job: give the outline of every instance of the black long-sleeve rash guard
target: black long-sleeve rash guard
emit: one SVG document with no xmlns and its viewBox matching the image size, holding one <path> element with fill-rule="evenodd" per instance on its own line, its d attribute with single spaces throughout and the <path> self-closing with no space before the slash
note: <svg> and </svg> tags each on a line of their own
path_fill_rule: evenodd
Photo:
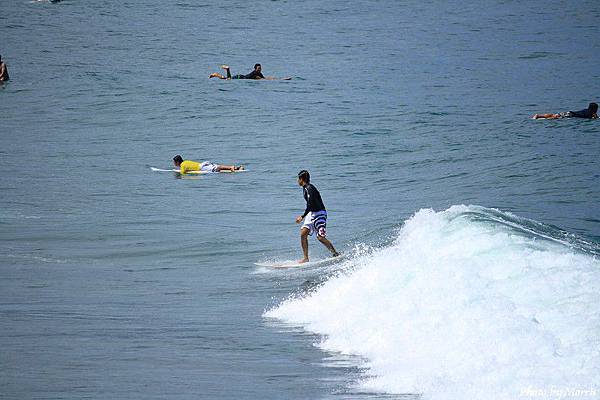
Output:
<svg viewBox="0 0 600 400">
<path fill-rule="evenodd" d="M 316 187 L 311 184 L 307 184 L 307 185 L 303 187 L 303 191 L 304 199 L 306 200 L 307 204 L 304 214 L 302 216 L 303 219 L 309 212 L 324 211 L 326 210 L 322 200 L 319 192 Z"/>
<path fill-rule="evenodd" d="M 571 111 L 569 112 L 571 117 L 575 118 L 579 118 L 592 119 L 594 114 L 591 110 L 587 109 L 582 109 L 584 110 L 575 111 Z"/>
<path fill-rule="evenodd" d="M 251 72 L 248 74 L 242 76 L 244 77 L 240 79 L 259 79 L 257 78 L 265 79 L 264 75 L 262 73 L 255 70 Z"/>
</svg>

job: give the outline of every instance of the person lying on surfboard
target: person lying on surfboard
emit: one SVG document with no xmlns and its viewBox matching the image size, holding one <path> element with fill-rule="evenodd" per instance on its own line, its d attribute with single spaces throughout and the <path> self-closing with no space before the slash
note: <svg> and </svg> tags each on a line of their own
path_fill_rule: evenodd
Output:
<svg viewBox="0 0 600 400">
<path fill-rule="evenodd" d="M 297 183 L 303 188 L 303 194 L 307 204 L 304 213 L 296 218 L 296 223 L 300 224 L 304 218 L 304 222 L 300 230 L 301 243 L 303 254 L 303 259 L 297 262 L 302 263 L 309 262 L 308 247 L 308 236 L 316 233 L 317 238 L 332 254 L 335 258 L 340 255 L 336 250 L 333 245 L 326 237 L 326 227 L 327 213 L 319 192 L 314 185 L 310 184 L 310 175 L 308 171 L 303 170 L 298 173 Z"/>
<path fill-rule="evenodd" d="M 225 80 L 240 79 L 249 79 L 258 80 L 262 79 L 269 80 L 274 80 L 278 79 L 287 80 L 291 80 L 291 77 L 278 78 L 274 77 L 265 77 L 262 73 L 262 68 L 261 64 L 257 63 L 254 67 L 253 71 L 245 75 L 237 74 L 239 75 L 231 75 L 230 68 L 228 65 L 222 65 L 221 68 L 225 70 L 227 75 L 225 77 L 221 74 L 216 72 L 209 75 L 209 79 L 212 78 L 217 78 Z"/>
<path fill-rule="evenodd" d="M 190 171 L 213 172 L 220 172 L 224 171 L 233 172 L 243 170 L 244 168 L 243 166 L 227 165 L 223 165 L 211 163 L 210 161 L 206 161 L 201 163 L 194 161 L 188 160 L 184 160 L 181 155 L 176 155 L 173 160 L 175 167 L 179 168 L 181 174 L 185 174 Z"/>
<path fill-rule="evenodd" d="M 8 81 L 9 79 L 8 69 L 7 68 L 6 63 L 2 62 L 2 59 L 0 54 L 0 82 Z"/>
<path fill-rule="evenodd" d="M 589 108 L 578 111 L 570 111 L 558 113 L 540 114 L 534 114 L 533 119 L 549 119 L 572 118 L 597 119 L 598 117 L 597 113 L 598 107 L 598 103 L 589 103 Z"/>
</svg>

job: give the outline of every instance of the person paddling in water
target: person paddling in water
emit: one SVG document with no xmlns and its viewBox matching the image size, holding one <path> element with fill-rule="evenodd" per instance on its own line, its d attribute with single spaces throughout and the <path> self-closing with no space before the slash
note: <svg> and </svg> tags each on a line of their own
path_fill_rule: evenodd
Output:
<svg viewBox="0 0 600 400">
<path fill-rule="evenodd" d="M 291 80 L 291 77 L 279 78 L 268 76 L 270 77 L 265 77 L 262 73 L 262 68 L 261 64 L 256 63 L 253 71 L 245 75 L 239 74 L 235 75 L 231 75 L 230 67 L 227 65 L 223 65 L 220 67 L 226 71 L 226 76 L 216 72 L 209 75 L 209 79 L 212 78 L 217 78 L 225 80 L 239 79 L 262 80 L 275 80 L 279 79 L 286 80 Z"/>
<path fill-rule="evenodd" d="M 335 258 L 340 255 L 336 250 L 333 245 L 326 237 L 326 227 L 327 213 L 319 192 L 314 185 L 310 184 L 310 175 L 308 171 L 303 170 L 298 173 L 297 183 L 303 188 L 303 194 L 307 204 L 304 213 L 296 218 L 297 225 L 305 219 L 300 231 L 301 243 L 303 254 L 303 259 L 299 260 L 298 263 L 304 263 L 309 261 L 308 248 L 308 236 L 316 233 L 317 238 L 332 254 Z"/>
<path fill-rule="evenodd" d="M 210 161 L 206 161 L 201 163 L 189 160 L 184 160 L 181 155 L 176 155 L 173 159 L 173 163 L 175 167 L 179 168 L 181 174 L 185 174 L 192 171 L 211 172 L 233 172 L 242 170 L 245 168 L 242 166 L 228 165 L 223 165 L 211 163 Z"/>
<path fill-rule="evenodd" d="M 532 119 L 549 119 L 572 118 L 597 119 L 598 117 L 597 113 L 598 107 L 598 103 L 590 103 L 587 109 L 585 109 L 578 111 L 570 111 L 558 113 L 541 114 L 537 114 L 533 115 Z"/>
</svg>

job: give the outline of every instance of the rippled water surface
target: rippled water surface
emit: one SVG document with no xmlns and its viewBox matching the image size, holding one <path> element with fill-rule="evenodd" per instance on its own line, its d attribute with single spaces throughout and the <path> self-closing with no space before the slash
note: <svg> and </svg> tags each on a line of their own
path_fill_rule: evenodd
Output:
<svg viewBox="0 0 600 400">
<path fill-rule="evenodd" d="M 0 52 L 12 79 L 0 87 L 0 398 L 230 399 L 393 398 L 493 397 L 514 399 L 523 386 L 600 386 L 594 370 L 600 369 L 597 258 L 600 253 L 600 122 L 583 120 L 531 121 L 531 113 L 578 110 L 599 99 L 599 9 L 594 2 L 446 2 L 342 1 L 166 2 L 143 0 L 104 2 L 65 0 L 59 3 L 4 0 L 0 11 Z M 275 271 L 254 266 L 258 261 L 299 258 L 298 228 L 293 220 L 305 207 L 295 173 L 308 168 L 329 210 L 328 235 L 337 247 L 351 255 L 345 262 L 301 271 Z M 187 177 L 150 171 L 150 167 L 168 168 L 175 153 L 190 159 L 246 164 L 248 173 Z M 248 73 L 258 61 L 266 75 L 294 77 L 291 81 L 222 81 L 206 77 L 227 62 L 235 73 Z M 472 363 L 461 362 L 454 351 L 469 342 L 474 355 L 489 350 L 486 336 L 506 350 Z M 311 240 L 313 258 L 325 257 L 325 250 Z M 564 373 L 536 375 L 537 366 Z M 536 358 L 515 357 L 534 347 Z M 438 365 L 431 348 L 447 357 Z M 492 324 L 501 328 L 492 335 L 485 329 Z M 438 332 L 453 332 L 453 342 Z M 444 295 L 457 297 L 444 304 Z"/>
</svg>

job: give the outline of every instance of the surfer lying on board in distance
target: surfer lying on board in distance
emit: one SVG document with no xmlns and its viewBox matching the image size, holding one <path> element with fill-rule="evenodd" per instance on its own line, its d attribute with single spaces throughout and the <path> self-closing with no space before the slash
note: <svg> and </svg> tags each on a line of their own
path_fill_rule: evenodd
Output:
<svg viewBox="0 0 600 400">
<path fill-rule="evenodd" d="M 304 218 L 304 222 L 300 230 L 301 244 L 303 252 L 303 259 L 297 262 L 302 263 L 309 262 L 308 247 L 308 235 L 313 235 L 316 231 L 316 237 L 332 254 L 335 258 L 340 255 L 336 250 L 333 245 L 326 237 L 326 227 L 327 213 L 319 192 L 310 182 L 310 175 L 308 171 L 303 170 L 298 173 L 297 183 L 303 188 L 303 194 L 307 204 L 306 208 L 303 215 L 296 217 L 296 224 L 300 224 Z"/>
<path fill-rule="evenodd" d="M 6 64 L 7 63 L 2 62 L 2 59 L 0 54 L 0 82 L 4 82 L 9 80 L 9 76 L 8 71 Z"/>
<path fill-rule="evenodd" d="M 222 65 L 221 68 L 225 70 L 227 74 L 226 76 L 216 72 L 209 75 L 209 79 L 212 78 L 217 78 L 225 80 L 240 79 L 245 79 L 262 80 L 260 79 L 269 80 L 275 80 L 279 79 L 286 80 L 291 80 L 291 77 L 278 78 L 274 77 L 266 77 L 261 73 L 262 69 L 261 64 L 256 63 L 253 71 L 245 75 L 237 74 L 239 75 L 231 75 L 230 68 L 228 65 Z"/>
<path fill-rule="evenodd" d="M 189 160 L 184 160 L 181 155 L 176 155 L 173 160 L 175 167 L 179 168 L 181 174 L 185 174 L 190 171 L 215 172 L 220 172 L 224 171 L 233 172 L 243 170 L 244 168 L 243 166 L 227 165 L 223 165 L 211 163 L 210 161 L 206 161 L 201 163 Z"/>
<path fill-rule="evenodd" d="M 598 103 L 590 103 L 587 109 L 585 109 L 578 111 L 570 111 L 558 113 L 542 114 L 536 114 L 531 118 L 536 119 L 549 119 L 572 118 L 597 119 L 598 117 L 597 113 L 598 107 Z"/>
</svg>

